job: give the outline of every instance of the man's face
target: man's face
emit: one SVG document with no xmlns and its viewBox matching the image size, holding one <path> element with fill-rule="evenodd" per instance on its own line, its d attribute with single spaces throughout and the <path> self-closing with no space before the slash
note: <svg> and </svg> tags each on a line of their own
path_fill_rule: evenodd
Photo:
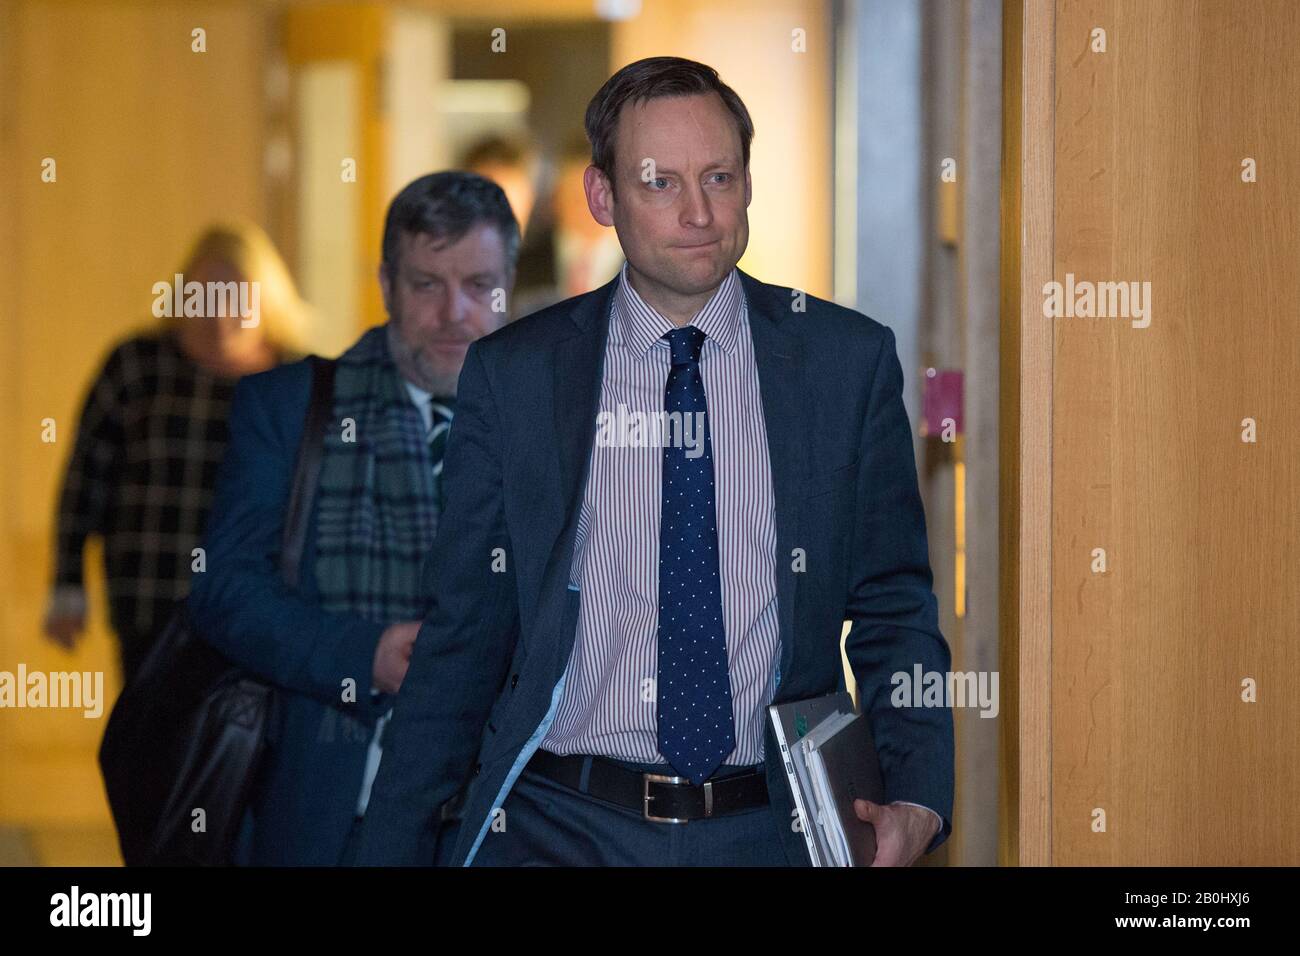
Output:
<svg viewBox="0 0 1300 956">
<path fill-rule="evenodd" d="M 587 195 L 592 214 L 601 224 L 614 226 L 630 268 L 640 274 L 643 284 L 676 297 L 696 297 L 714 290 L 744 253 L 748 238 L 747 208 L 751 195 L 750 173 L 742 164 L 742 146 L 735 119 L 716 94 L 662 97 L 623 106 L 617 127 L 613 192 L 599 170 L 589 166 L 586 175 Z"/>
<path fill-rule="evenodd" d="M 416 385 L 436 395 L 454 396 L 465 354 L 472 341 L 499 328 L 507 320 L 506 301 L 513 278 L 507 264 L 504 241 L 497 226 L 481 222 L 455 242 L 436 241 L 426 234 L 403 233 L 400 237 L 397 267 L 391 280 L 381 265 L 380 280 L 385 306 L 393 326 L 390 336 L 394 360 L 402 375 Z M 493 311 L 496 303 L 502 311 Z"/>
<path fill-rule="evenodd" d="M 221 358 L 239 358 L 257 353 L 264 337 L 264 329 L 261 322 L 244 326 L 240 314 L 228 312 L 226 305 L 239 305 L 235 303 L 221 303 L 216 311 L 209 315 L 205 308 L 203 315 L 180 317 L 180 323 L 187 328 L 188 340 L 212 361 Z M 208 257 L 195 264 L 185 276 L 186 282 L 196 282 L 205 287 L 208 282 L 236 286 L 248 280 L 236 266 L 222 258 Z"/>
</svg>

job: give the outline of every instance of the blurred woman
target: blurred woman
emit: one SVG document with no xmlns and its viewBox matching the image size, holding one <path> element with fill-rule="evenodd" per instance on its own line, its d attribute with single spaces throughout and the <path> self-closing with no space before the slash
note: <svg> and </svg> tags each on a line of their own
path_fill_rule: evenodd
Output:
<svg viewBox="0 0 1300 956">
<path fill-rule="evenodd" d="M 75 443 L 65 471 L 57 518 L 54 580 L 44 626 L 46 635 L 71 650 L 85 626 L 87 601 L 83 580 L 83 553 L 87 536 L 98 533 L 103 539 L 110 623 L 117 636 L 124 683 L 130 680 L 177 603 L 187 595 L 194 549 L 199 545 L 217 469 L 227 444 L 227 415 L 238 377 L 300 357 L 309 314 L 280 255 L 263 231 L 249 222 L 211 225 L 196 241 L 182 267 L 183 283 L 210 283 L 255 284 L 256 321 L 242 320 L 237 310 L 216 309 L 215 314 L 168 316 L 158 328 L 125 339 L 113 348 L 90 388 L 81 412 Z"/>
</svg>

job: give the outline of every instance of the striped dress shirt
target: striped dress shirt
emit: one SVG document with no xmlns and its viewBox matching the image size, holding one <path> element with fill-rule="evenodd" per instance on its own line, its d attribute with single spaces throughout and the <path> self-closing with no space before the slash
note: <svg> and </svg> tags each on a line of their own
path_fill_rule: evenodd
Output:
<svg viewBox="0 0 1300 956">
<path fill-rule="evenodd" d="M 642 763 L 664 763 L 657 744 L 656 705 L 659 551 L 663 454 L 662 433 L 656 426 L 636 434 L 631 428 L 599 431 L 592 451 L 576 537 L 569 585 L 582 593 L 575 642 L 556 716 L 540 746 L 556 754 L 593 754 Z M 722 604 L 737 747 L 723 763 L 748 766 L 763 761 L 766 708 L 773 698 L 780 645 L 777 610 L 774 498 L 764 416 L 744 294 L 734 268 L 691 324 L 706 334 L 700 358 L 714 463 Z M 629 283 L 625 264 L 614 296 L 604 359 L 599 408 L 606 422 L 659 421 L 664 411 L 665 388 L 671 365 L 670 345 L 661 337 L 676 326 L 645 303 Z"/>
</svg>

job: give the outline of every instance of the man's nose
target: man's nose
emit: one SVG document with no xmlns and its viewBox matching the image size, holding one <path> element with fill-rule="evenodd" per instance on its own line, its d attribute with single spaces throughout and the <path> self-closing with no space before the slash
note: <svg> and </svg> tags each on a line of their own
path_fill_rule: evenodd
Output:
<svg viewBox="0 0 1300 956">
<path fill-rule="evenodd" d="M 681 219 L 682 225 L 688 225 L 694 227 L 705 227 L 711 224 L 712 218 L 711 210 L 708 199 L 702 187 L 697 183 L 689 183 L 683 193 L 683 199 Z"/>
<path fill-rule="evenodd" d="M 470 319 L 475 304 L 470 296 L 463 288 L 457 287 L 451 293 L 449 306 L 446 313 L 447 321 L 452 324 L 459 325 L 463 324 Z"/>
<path fill-rule="evenodd" d="M 467 298 L 461 290 L 453 287 L 449 288 L 433 312 L 433 324 L 436 330 L 441 330 L 461 324 L 468 318 Z"/>
</svg>

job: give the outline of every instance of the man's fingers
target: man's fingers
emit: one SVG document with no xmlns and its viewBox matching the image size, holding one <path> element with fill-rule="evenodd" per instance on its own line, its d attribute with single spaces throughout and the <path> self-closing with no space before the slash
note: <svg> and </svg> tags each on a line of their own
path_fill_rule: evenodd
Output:
<svg viewBox="0 0 1300 956">
<path fill-rule="evenodd" d="M 854 808 L 858 818 L 873 825 L 876 839 L 876 853 L 870 865 L 881 867 L 903 866 L 905 862 L 902 858 L 903 844 L 896 817 L 890 808 L 861 798 L 854 801 Z"/>
<path fill-rule="evenodd" d="M 76 644 L 77 638 L 84 627 L 84 620 L 76 617 L 59 616 L 46 619 L 43 625 L 44 632 L 51 641 L 68 650 L 72 650 Z"/>
<path fill-rule="evenodd" d="M 899 841 L 888 838 L 882 839 L 878 828 L 877 832 L 876 853 L 870 865 L 874 867 L 893 867 L 901 864 L 901 853 Z"/>
<path fill-rule="evenodd" d="M 864 799 L 856 799 L 854 803 L 854 809 L 859 819 L 868 822 L 875 824 L 879 823 L 883 816 L 883 808 L 879 805 Z"/>
</svg>

